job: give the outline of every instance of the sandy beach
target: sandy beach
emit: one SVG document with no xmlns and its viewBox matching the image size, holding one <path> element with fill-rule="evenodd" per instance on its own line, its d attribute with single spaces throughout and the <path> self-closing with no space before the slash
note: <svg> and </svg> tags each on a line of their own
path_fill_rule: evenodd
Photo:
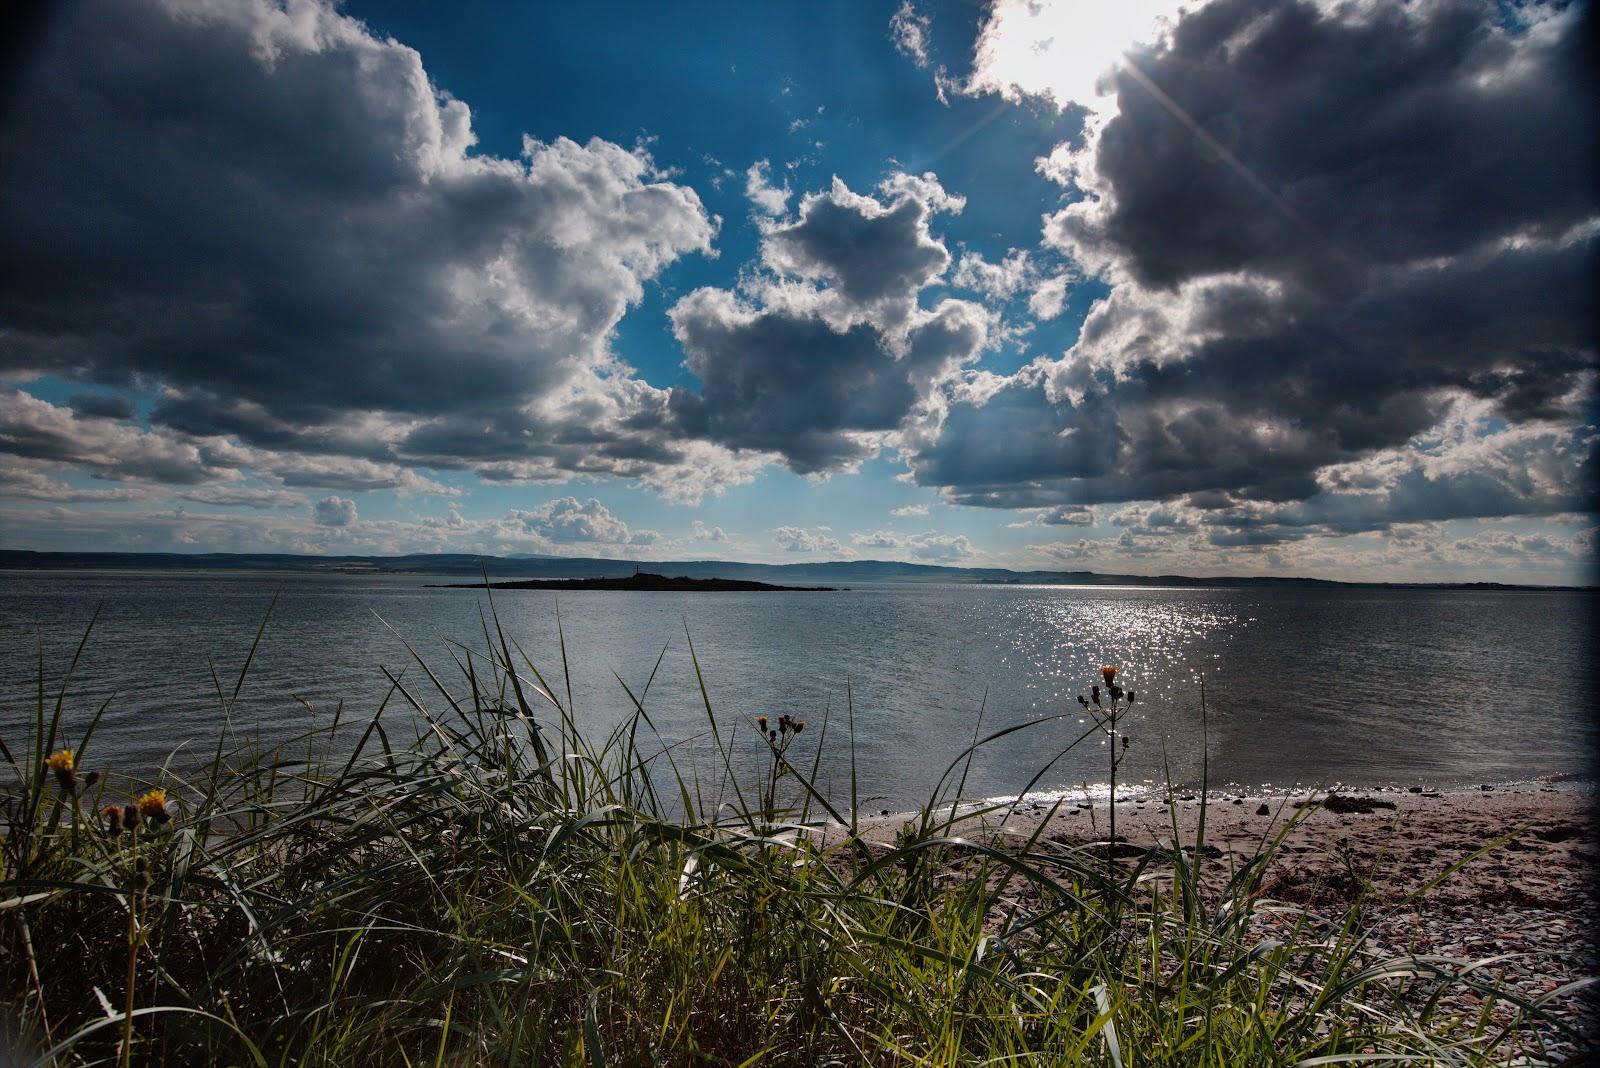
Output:
<svg viewBox="0 0 1600 1068">
<path fill-rule="evenodd" d="M 1594 790 L 1585 784 L 1536 782 L 1445 792 L 1406 789 L 1342 790 L 1312 798 L 1305 794 L 1256 795 L 1215 791 L 1205 809 L 1204 867 L 1207 885 L 1220 888 L 1236 868 L 1281 834 L 1261 896 L 1303 907 L 1335 924 L 1371 883 L 1360 917 L 1373 955 L 1434 954 L 1467 960 L 1502 957 L 1483 971 L 1529 1000 L 1544 997 L 1575 981 L 1600 974 L 1594 938 L 1600 926 L 1596 873 L 1600 852 Z M 1106 841 L 1109 814 L 1105 801 L 1068 797 L 1058 803 L 1026 799 L 1015 810 L 961 825 L 962 835 L 1021 843 L 1034 835 L 1056 847 Z M 1129 866 L 1152 845 L 1195 844 L 1202 807 L 1198 794 L 1177 793 L 1171 799 L 1139 798 L 1117 803 L 1118 852 Z M 1547 1036 L 1546 1058 L 1521 1063 L 1562 1063 L 1565 1056 L 1594 1055 L 1600 1039 L 1594 988 L 1554 996 L 1547 1006 L 1586 1036 L 1587 1044 Z M 903 819 L 878 816 L 863 828 L 867 838 L 888 842 Z M 1422 893 L 1417 892 L 1446 869 L 1500 840 L 1505 840 Z M 1467 1010 L 1482 1003 L 1477 994 L 1460 990 L 1450 999 Z M 1149 872 L 1156 881 L 1165 877 L 1157 864 Z"/>
</svg>

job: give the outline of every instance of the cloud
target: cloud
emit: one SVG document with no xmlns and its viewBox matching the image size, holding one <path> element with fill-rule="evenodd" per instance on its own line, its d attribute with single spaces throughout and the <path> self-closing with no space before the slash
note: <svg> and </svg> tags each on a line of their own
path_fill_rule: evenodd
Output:
<svg viewBox="0 0 1600 1068">
<path fill-rule="evenodd" d="M 76 415 L 85 418 L 100 418 L 120 420 L 132 419 L 136 411 L 131 401 L 117 394 L 91 394 L 77 393 L 69 397 L 69 406 Z"/>
<path fill-rule="evenodd" d="M 770 531 L 773 541 L 784 551 L 794 553 L 823 553 L 837 555 L 843 552 L 842 544 L 828 533 L 826 528 L 819 528 L 815 531 L 793 526 L 783 526 Z"/>
<path fill-rule="evenodd" d="M 343 457 L 326 457 L 263 453 L 246 450 L 243 454 L 258 469 L 268 473 L 290 486 L 338 489 L 361 492 L 385 489 L 395 490 L 401 494 L 425 493 L 456 497 L 460 491 L 428 478 L 408 467 Z"/>
<path fill-rule="evenodd" d="M 1163 531 L 1193 531 L 1196 526 L 1194 520 L 1185 512 L 1175 508 L 1159 506 L 1148 508 L 1131 508 L 1122 510 L 1108 518 L 1111 524 L 1123 527 L 1136 533 L 1145 533 Z"/>
<path fill-rule="evenodd" d="M 952 561 L 966 558 L 977 552 L 970 539 L 964 535 L 947 535 L 932 531 L 923 534 L 901 535 L 885 530 L 870 531 L 851 534 L 852 544 L 869 549 L 888 549 L 923 560 L 938 561 Z"/>
<path fill-rule="evenodd" d="M 464 517 L 452 507 L 443 515 L 411 520 L 363 518 L 344 526 L 319 525 L 311 508 L 290 512 L 268 508 L 247 513 L 191 511 L 183 507 L 139 511 L 121 504 L 116 510 L 64 507 L 8 510 L 3 531 L 5 545 L 22 547 L 45 546 L 64 551 L 92 551 L 111 544 L 133 551 L 221 552 L 394 555 L 416 553 L 459 552 L 495 555 L 524 551 L 552 554 L 597 555 L 597 545 L 612 543 L 554 542 L 526 529 L 514 512 L 491 518 Z M 641 558 L 669 554 L 674 547 L 654 531 L 631 530 L 627 556 Z M 335 508 L 330 515 L 337 519 L 343 508 Z"/>
<path fill-rule="evenodd" d="M 229 438 L 248 448 L 438 469 L 526 463 L 560 479 L 580 472 L 663 479 L 691 493 L 692 463 L 657 418 L 667 396 L 639 381 L 610 348 L 615 326 L 665 267 L 692 253 L 709 253 L 717 225 L 692 189 L 662 177 L 648 153 L 603 141 L 525 140 L 514 158 L 478 151 L 470 108 L 431 81 L 418 53 L 322 2 L 93 0 L 66 11 L 19 89 L 6 131 L 6 166 L 0 173 L 0 313 L 7 325 L 0 374 L 54 376 L 111 387 L 154 383 L 163 389 L 151 425 L 194 437 Z M 84 417 L 127 418 L 128 410 L 87 392 L 74 405 Z"/>
<path fill-rule="evenodd" d="M 1003 305 L 1026 293 L 1027 314 L 1037 321 L 1047 321 L 1058 317 L 1065 307 L 1069 286 L 1080 280 L 1076 272 L 1058 268 L 1052 275 L 1039 254 L 1013 248 L 997 263 L 991 263 L 978 252 L 964 252 L 951 276 L 951 286 L 980 293 L 990 305 Z"/>
<path fill-rule="evenodd" d="M 692 293 L 672 309 L 674 330 L 687 355 L 686 364 L 703 382 L 699 394 L 676 388 L 671 399 L 673 412 L 682 430 L 730 447 L 778 453 L 794 471 L 810 474 L 849 467 L 875 452 L 880 435 L 895 430 L 941 374 L 975 356 L 987 339 L 987 321 L 968 304 L 945 300 L 904 332 L 901 353 L 893 353 L 883 332 L 863 322 L 840 331 L 818 316 L 754 306 L 725 291 L 704 289 Z"/>
<path fill-rule="evenodd" d="M 1094 524 L 1095 520 L 1093 508 L 1063 506 L 1043 509 L 1035 513 L 1029 523 L 1023 525 L 1060 526 L 1090 526 Z"/>
<path fill-rule="evenodd" d="M 745 195 L 762 212 L 769 216 L 779 216 L 787 212 L 788 200 L 791 194 L 787 187 L 779 188 L 772 185 L 770 179 L 770 162 L 764 159 L 755 162 L 746 170 Z"/>
<path fill-rule="evenodd" d="M 891 516 L 900 518 L 915 517 L 926 517 L 930 511 L 930 506 L 926 504 L 917 504 L 898 507 L 891 510 Z"/>
<path fill-rule="evenodd" d="M 779 273 L 828 282 L 835 293 L 858 307 L 903 302 L 944 273 L 951 260 L 946 247 L 929 232 L 929 221 L 938 212 L 959 213 L 964 207 L 964 198 L 947 193 L 932 175 L 915 176 L 897 172 L 880 186 L 885 200 L 854 193 L 836 176 L 829 190 L 803 196 L 796 221 L 767 228 L 761 250 L 764 262 Z"/>
<path fill-rule="evenodd" d="M 1069 285 L 1075 280 L 1072 274 L 1060 274 L 1040 281 L 1028 299 L 1029 312 L 1038 320 L 1047 321 L 1058 317 L 1064 309 Z"/>
<path fill-rule="evenodd" d="M 507 523 L 555 544 L 592 543 L 615 545 L 649 545 L 661 537 L 657 532 L 649 530 L 632 531 L 626 522 L 612 513 L 595 497 L 583 502 L 571 496 L 551 500 L 533 510 L 513 510 L 506 515 Z"/>
<path fill-rule="evenodd" d="M 915 480 L 962 504 L 1018 508 L 1187 499 L 1210 511 L 1216 538 L 1246 540 L 1298 530 L 1374 529 L 1411 519 L 1537 514 L 1577 507 L 1595 467 L 1591 398 L 1597 378 L 1593 273 L 1600 217 L 1593 198 L 1595 101 L 1583 67 L 1578 8 L 1531 5 L 1503 19 L 1491 5 L 1455 0 L 1419 5 L 1339 5 L 1218 0 L 1185 14 L 1159 43 L 1139 49 L 1106 83 L 1115 107 L 1040 164 L 1074 199 L 1045 220 L 1045 245 L 1109 286 L 1061 359 L 1042 358 L 1009 376 L 946 378 L 904 443 Z M 1447 473 L 1441 461 L 1509 428 L 1522 432 L 1515 462 Z M 1405 474 L 1375 493 L 1338 479 L 1378 459 Z M 1538 486 L 1516 476 L 1517 465 L 1561 472 Z"/>
<path fill-rule="evenodd" d="M 36 500 L 62 504 L 86 502 L 129 501 L 144 499 L 152 495 L 148 489 L 131 486 L 101 489 L 80 487 L 64 483 L 52 475 L 52 470 L 62 466 L 17 458 L 11 458 L 0 465 L 0 500 Z"/>
<path fill-rule="evenodd" d="M 872 532 L 864 533 L 858 532 L 851 535 L 851 540 L 853 544 L 867 548 L 898 548 L 902 543 L 901 538 L 889 531 L 880 530 Z"/>
<path fill-rule="evenodd" d="M 232 462 L 180 437 L 97 416 L 82 418 L 73 408 L 57 406 L 23 392 L 0 390 L 0 453 L 29 460 L 82 466 L 96 477 L 116 481 L 144 480 L 182 485 L 239 477 Z"/>
<path fill-rule="evenodd" d="M 730 539 L 721 526 L 717 526 L 709 528 L 700 520 L 694 520 L 691 525 L 692 537 L 697 540 L 715 542 L 726 542 Z"/>
<path fill-rule="evenodd" d="M 1010 299 L 1031 286 L 1036 280 L 1037 270 L 1026 250 L 1011 249 L 999 263 L 990 263 L 978 252 L 967 252 L 962 255 L 951 279 L 951 285 L 977 292 L 993 300 L 1004 301 Z"/>
<path fill-rule="evenodd" d="M 995 93 L 1013 101 L 1026 96 L 1047 97 L 1062 109 L 1073 105 L 1092 111 L 1104 108 L 1107 78 L 1123 60 L 1124 52 L 1138 43 L 1154 43 L 1180 9 L 1180 0 L 1083 0 L 1070 4 L 1039 3 L 1035 0 L 997 0 L 991 6 L 974 47 L 972 71 L 965 83 L 953 82 L 943 87 L 968 95 Z"/>
<path fill-rule="evenodd" d="M 305 507 L 308 498 L 299 493 L 248 487 L 217 486 L 183 491 L 177 494 L 181 499 L 211 505 L 245 507 L 261 510 Z M 317 505 L 319 510 L 326 501 L 337 501 L 341 498 L 329 497 Z M 354 508 L 353 503 L 351 508 L 353 516 Z M 343 524 L 324 524 L 329 525 L 347 525 Z"/>
<path fill-rule="evenodd" d="M 899 52 L 911 59 L 919 69 L 926 69 L 931 63 L 931 16 L 919 13 L 910 0 L 903 0 L 890 21 L 890 38 Z"/>
<path fill-rule="evenodd" d="M 317 501 L 311 510 L 315 524 L 327 527 L 349 527 L 357 521 L 357 508 L 354 500 L 333 496 L 328 496 Z"/>
<path fill-rule="evenodd" d="M 711 288 L 696 289 L 671 308 L 672 327 L 701 389 L 673 388 L 668 406 L 670 421 L 680 433 L 735 450 L 779 455 L 792 470 L 809 475 L 850 468 L 877 451 L 944 374 L 976 357 L 988 341 L 989 316 L 974 302 L 946 299 L 922 310 L 916 299 L 949 266 L 949 252 L 929 231 L 928 220 L 936 212 L 957 210 L 961 204 L 932 177 L 895 174 L 879 186 L 879 198 L 855 194 L 836 178 L 829 191 L 804 196 L 795 221 L 765 226 L 761 264 L 766 273 L 751 277 L 741 292 Z"/>
</svg>

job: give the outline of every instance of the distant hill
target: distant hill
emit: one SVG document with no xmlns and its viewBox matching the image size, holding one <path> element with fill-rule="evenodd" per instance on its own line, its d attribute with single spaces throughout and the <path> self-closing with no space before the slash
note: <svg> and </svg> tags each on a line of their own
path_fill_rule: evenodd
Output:
<svg viewBox="0 0 1600 1068">
<path fill-rule="evenodd" d="M 486 572 L 490 580 L 614 578 L 630 575 L 641 561 L 612 558 L 531 556 L 505 557 L 468 554 L 413 554 L 397 556 L 320 556 L 287 554 L 71 553 L 0 550 L 0 569 L 221 570 L 482 577 Z M 768 564 L 712 560 L 648 561 L 652 571 L 674 577 L 759 581 L 777 584 L 816 583 L 927 582 L 1023 585 L 1272 588 L 1394 588 L 1492 590 L 1531 589 L 1593 591 L 1595 587 L 1522 586 L 1498 583 L 1352 583 L 1310 578 L 1105 574 L 1087 571 L 1021 571 L 874 560 L 784 564 Z"/>
<path fill-rule="evenodd" d="M 650 572 L 636 572 L 632 575 L 616 578 L 587 578 L 541 579 L 442 584 L 430 588 L 521 590 L 576 590 L 642 592 L 836 592 L 835 588 L 814 586 L 796 587 L 775 585 L 756 581 L 709 578 L 670 577 Z"/>
</svg>

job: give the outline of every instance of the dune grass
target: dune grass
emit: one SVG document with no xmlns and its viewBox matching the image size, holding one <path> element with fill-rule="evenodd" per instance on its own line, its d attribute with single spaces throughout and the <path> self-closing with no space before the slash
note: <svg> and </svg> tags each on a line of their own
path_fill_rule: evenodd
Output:
<svg viewBox="0 0 1600 1068">
<path fill-rule="evenodd" d="M 166 774 L 130 831 L 130 792 L 92 774 L 94 725 L 65 715 L 74 663 L 49 690 L 42 658 L 27 746 L 0 753 L 11 768 L 0 848 L 0 990 L 20 1063 L 334 1065 L 980 1064 L 1217 1065 L 1500 1062 L 1515 1042 L 1562 1026 L 1477 977 L 1475 963 L 1428 956 L 1376 959 L 1363 940 L 1359 905 L 1335 917 L 1273 903 L 1261 892 L 1275 837 L 1254 860 L 1203 884 L 1201 847 L 1107 865 L 1107 849 L 978 833 L 1004 812 L 955 804 L 972 752 L 1018 726 L 976 739 L 922 808 L 889 844 L 859 834 L 853 806 L 836 805 L 814 786 L 822 735 L 853 723 L 761 724 L 705 706 L 706 736 L 720 767 L 691 769 L 655 736 L 648 688 L 628 694 L 634 713 L 603 738 L 589 740 L 574 724 L 563 647 L 549 675 L 491 621 L 480 649 L 456 649 L 447 682 L 419 658 L 349 747 L 329 744 L 337 729 L 262 753 L 222 738 L 201 774 Z M 1509 1026 L 1445 1011 L 1439 994 L 1456 985 L 1513 1008 Z M 755 745 L 768 770 L 757 782 L 739 782 L 734 745 Z M 234 685 L 215 685 L 225 717 L 244 686 L 249 660 Z"/>
</svg>

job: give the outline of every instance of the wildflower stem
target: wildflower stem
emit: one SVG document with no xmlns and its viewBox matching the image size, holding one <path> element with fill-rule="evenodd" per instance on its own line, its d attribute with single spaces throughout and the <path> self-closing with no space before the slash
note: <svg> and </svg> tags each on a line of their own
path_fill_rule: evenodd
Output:
<svg viewBox="0 0 1600 1068">
<path fill-rule="evenodd" d="M 1107 863 L 1108 875 L 1115 877 L 1116 815 L 1116 808 L 1117 736 L 1116 731 L 1117 701 L 1114 697 L 1109 712 L 1110 729 L 1108 743 L 1110 754 L 1110 779 L 1108 805 L 1109 839 L 1107 850 Z"/>
<path fill-rule="evenodd" d="M 138 906 L 140 891 L 136 884 L 137 874 L 130 878 L 128 898 L 127 959 L 122 1038 L 119 1064 L 121 1068 L 129 1068 L 130 1063 L 133 1037 L 133 1015 L 135 995 L 138 940 Z M 137 856 L 138 830 L 133 831 L 133 846 L 131 852 Z"/>
</svg>

